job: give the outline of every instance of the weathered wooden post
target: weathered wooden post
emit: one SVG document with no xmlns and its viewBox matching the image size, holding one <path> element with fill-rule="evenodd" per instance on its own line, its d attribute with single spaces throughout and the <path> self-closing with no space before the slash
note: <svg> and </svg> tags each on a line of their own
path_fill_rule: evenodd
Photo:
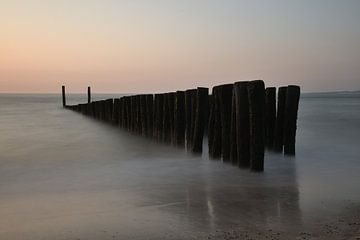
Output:
<svg viewBox="0 0 360 240">
<path fill-rule="evenodd" d="M 147 117 L 150 117 L 147 114 L 147 110 L 146 95 L 140 95 L 140 117 L 141 129 L 141 133 L 143 136 L 147 136 L 148 129 L 147 128 Z"/>
<path fill-rule="evenodd" d="M 174 131 L 175 145 L 180 147 L 184 147 L 185 145 L 185 92 L 183 91 L 177 91 L 175 95 L 174 112 Z"/>
<path fill-rule="evenodd" d="M 236 118 L 236 137 L 237 157 L 238 167 L 250 167 L 250 135 L 249 110 L 248 87 L 249 81 L 245 81 L 235 82 L 234 87 L 235 98 L 236 114 L 235 112 Z"/>
<path fill-rule="evenodd" d="M 130 127 L 130 97 L 126 96 L 124 98 L 124 120 L 123 127 L 127 130 L 129 131 Z"/>
<path fill-rule="evenodd" d="M 63 106 L 65 109 L 66 105 L 66 96 L 65 91 L 65 87 L 63 84 L 62 89 L 62 100 Z"/>
<path fill-rule="evenodd" d="M 237 132 L 236 125 L 237 120 L 236 119 L 236 101 L 235 90 L 235 86 L 234 84 L 232 96 L 231 113 L 230 135 L 230 160 L 233 165 L 238 165 L 237 148 L 237 141 L 236 137 Z"/>
<path fill-rule="evenodd" d="M 226 84 L 224 85 L 220 85 L 219 92 L 220 117 L 221 123 L 221 152 L 224 163 L 230 160 L 230 132 L 231 112 L 232 96 L 233 84 Z"/>
<path fill-rule="evenodd" d="M 136 119 L 136 97 L 134 96 L 130 96 L 130 117 L 131 115 L 130 120 L 130 131 L 133 132 L 135 131 Z"/>
<path fill-rule="evenodd" d="M 152 137 L 153 135 L 153 121 L 154 117 L 153 108 L 153 95 L 151 94 L 147 94 L 146 97 L 146 112 L 147 118 L 146 116 L 147 123 L 146 121 L 147 128 L 146 126 L 147 130 L 146 136 L 148 137 Z"/>
<path fill-rule="evenodd" d="M 297 128 L 297 118 L 298 110 L 300 95 L 300 87 L 298 86 L 293 85 L 289 85 L 287 89 L 286 100 L 284 120 L 284 154 L 289 155 L 295 155 L 296 130 Z"/>
<path fill-rule="evenodd" d="M 270 149 L 272 149 L 273 148 L 274 138 L 276 119 L 276 88 L 274 87 L 269 87 L 265 89 L 266 99 L 266 108 L 265 106 L 266 112 L 265 116 L 266 120 L 266 138 L 265 136 L 266 142 L 266 147 Z"/>
<path fill-rule="evenodd" d="M 115 98 L 113 102 L 113 108 L 112 121 L 115 125 L 119 125 L 119 117 L 120 113 L 119 111 L 120 99 L 116 98 Z"/>
<path fill-rule="evenodd" d="M 185 128 L 186 144 L 188 150 L 190 150 L 192 146 L 192 143 L 194 123 L 195 118 L 194 113 L 194 109 L 196 106 L 196 94 L 197 90 L 195 89 L 185 90 L 185 114 L 186 124 Z"/>
<path fill-rule="evenodd" d="M 140 135 L 142 134 L 142 130 L 141 117 L 141 105 L 140 100 L 141 102 L 141 97 L 140 95 L 136 95 L 136 110 L 135 114 L 136 118 L 136 126 L 135 131 Z"/>
<path fill-rule="evenodd" d="M 164 99 L 164 94 L 155 94 L 155 105 L 156 103 L 155 110 L 155 116 L 154 123 L 156 127 L 155 131 L 155 136 L 158 141 L 162 141 L 163 123 L 163 117 Z"/>
<path fill-rule="evenodd" d="M 124 128 L 125 120 L 124 113 L 125 115 L 125 108 L 124 99 L 126 98 L 122 97 L 121 96 L 119 103 L 120 107 L 119 118 L 119 126 L 122 128 Z"/>
<path fill-rule="evenodd" d="M 209 156 L 214 159 L 218 159 L 221 158 L 222 144 L 221 140 L 222 142 L 221 135 L 222 137 L 221 126 L 220 101 L 220 86 L 215 86 L 212 90 L 212 101 L 211 118 L 209 122 Z"/>
<path fill-rule="evenodd" d="M 92 102 L 91 101 L 91 90 L 89 85 L 87 90 L 88 96 L 88 103 Z"/>
<path fill-rule="evenodd" d="M 252 171 L 264 171 L 264 155 L 265 125 L 265 89 L 264 82 L 261 80 L 250 81 L 248 87 L 249 110 L 250 128 L 250 167 Z"/>
<path fill-rule="evenodd" d="M 197 87 L 196 100 L 195 118 L 194 125 L 194 131 L 192 143 L 192 152 L 197 153 L 202 153 L 203 139 L 205 127 L 206 121 L 207 123 L 208 107 L 208 88 L 199 87 L 198 89 Z"/>
<path fill-rule="evenodd" d="M 284 120 L 285 108 L 287 91 L 287 87 L 279 87 L 278 91 L 277 114 L 276 119 L 275 133 L 274 140 L 273 150 L 277 152 L 283 152 L 283 146 L 284 142 L 283 138 L 284 134 Z"/>
<path fill-rule="evenodd" d="M 175 92 L 171 92 L 169 93 L 168 94 L 168 102 L 167 100 L 169 115 L 169 124 L 170 130 L 169 135 L 170 141 L 168 141 L 172 144 L 174 144 L 175 140 L 174 135 L 175 137 L 174 128 L 174 119 L 175 115 L 174 111 L 175 103 Z"/>
<path fill-rule="evenodd" d="M 171 140 L 171 126 L 170 117 L 171 119 L 169 106 L 170 104 L 170 93 L 166 93 L 164 94 L 163 111 L 163 117 L 162 124 L 163 128 L 162 135 L 162 141 L 166 143 L 169 143 Z"/>
<path fill-rule="evenodd" d="M 159 94 L 155 94 L 154 97 L 153 115 L 153 138 L 157 139 L 158 135 L 158 124 L 159 108 Z"/>
<path fill-rule="evenodd" d="M 209 95 L 209 112 L 208 129 L 208 150 L 209 156 L 211 156 L 213 140 L 214 132 L 214 115 L 215 110 L 214 95 L 214 91 L 212 88 L 212 93 L 213 94 Z"/>
</svg>

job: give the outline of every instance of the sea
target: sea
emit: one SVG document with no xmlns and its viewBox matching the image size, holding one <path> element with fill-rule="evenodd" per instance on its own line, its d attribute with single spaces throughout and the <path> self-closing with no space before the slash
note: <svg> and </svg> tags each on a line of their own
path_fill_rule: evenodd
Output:
<svg viewBox="0 0 360 240">
<path fill-rule="evenodd" d="M 135 135 L 115 126 L 101 122 L 63 108 L 60 94 L 0 94 L 0 239 L 157 239 L 226 239 L 226 235 L 257 234 L 264 236 L 270 232 L 280 235 L 308 234 L 313 236 L 349 234 L 359 222 L 354 222 L 360 208 L 360 92 L 354 92 L 301 94 L 296 142 L 296 157 L 288 157 L 269 151 L 265 153 L 265 171 L 261 174 L 210 159 L 207 154 L 207 138 L 204 139 L 204 152 L 202 156 L 194 155 L 184 150 Z M 88 96 L 80 94 L 67 94 L 68 104 L 84 103 Z M 93 100 L 118 97 L 122 94 L 93 94 Z"/>
</svg>

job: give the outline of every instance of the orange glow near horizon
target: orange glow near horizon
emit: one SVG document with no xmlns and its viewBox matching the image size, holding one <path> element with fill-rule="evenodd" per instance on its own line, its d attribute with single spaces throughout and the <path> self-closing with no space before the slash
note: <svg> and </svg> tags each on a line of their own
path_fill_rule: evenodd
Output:
<svg viewBox="0 0 360 240">
<path fill-rule="evenodd" d="M 200 86 L 210 87 L 218 84 L 245 79 L 264 79 L 268 85 L 300 84 L 305 91 L 356 90 L 360 89 L 360 51 L 358 46 L 360 31 L 355 27 L 359 19 L 354 8 L 360 6 L 359 2 L 347 1 L 340 3 L 318 0 L 325 6 L 318 6 L 310 1 L 299 3 L 292 3 L 277 0 L 271 5 L 262 1 L 166 1 L 162 0 L 150 1 L 83 1 L 50 1 L 46 2 L 9 0 L 0 2 L 0 92 L 59 92 L 60 86 L 65 84 L 70 92 L 85 92 L 87 86 L 91 85 L 94 92 L 150 92 L 169 91 Z"/>
</svg>

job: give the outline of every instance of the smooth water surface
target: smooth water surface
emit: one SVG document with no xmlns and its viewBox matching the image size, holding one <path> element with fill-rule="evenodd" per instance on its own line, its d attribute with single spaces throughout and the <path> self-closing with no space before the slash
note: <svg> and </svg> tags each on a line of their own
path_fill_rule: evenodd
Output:
<svg viewBox="0 0 360 240">
<path fill-rule="evenodd" d="M 1 94 L 0 102 L 0 239 L 206 239 L 209 234 L 222 230 L 237 229 L 251 231 L 270 229 L 278 231 L 296 233 L 310 229 L 315 225 L 347 214 L 360 200 L 360 100 L 359 96 L 339 97 L 335 95 L 303 96 L 300 104 L 297 141 L 297 154 L 295 158 L 286 158 L 279 154 L 266 152 L 265 173 L 255 173 L 213 160 L 209 160 L 206 154 L 201 157 L 191 155 L 183 150 L 157 143 L 62 108 L 60 95 L 31 95 Z M 69 95 L 69 103 L 85 102 L 86 96 Z M 93 95 L 99 100 L 117 95 Z"/>
</svg>

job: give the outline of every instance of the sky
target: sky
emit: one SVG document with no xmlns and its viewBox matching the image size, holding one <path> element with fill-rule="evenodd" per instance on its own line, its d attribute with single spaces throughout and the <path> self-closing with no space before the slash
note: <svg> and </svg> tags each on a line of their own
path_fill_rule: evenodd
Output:
<svg viewBox="0 0 360 240">
<path fill-rule="evenodd" d="M 0 0 L 0 92 L 14 92 L 35 93 L 60 92 L 62 84 L 66 86 L 68 92 L 86 92 L 87 86 L 91 86 L 93 92 L 112 93 L 136 93 L 172 91 L 202 86 L 207 87 L 243 80 L 264 79 L 266 86 L 300 85 L 303 92 L 346 90 L 360 90 L 360 1 L 355 0 L 119 0 Z"/>
</svg>

